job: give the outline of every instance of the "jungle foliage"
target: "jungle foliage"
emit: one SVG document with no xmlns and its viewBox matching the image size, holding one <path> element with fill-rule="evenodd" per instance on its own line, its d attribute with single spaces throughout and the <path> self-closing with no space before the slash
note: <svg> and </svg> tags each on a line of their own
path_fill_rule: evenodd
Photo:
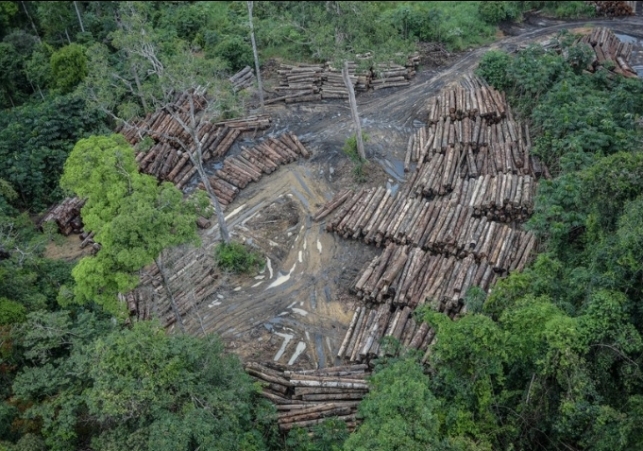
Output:
<svg viewBox="0 0 643 451">
<path fill-rule="evenodd" d="M 643 439 L 643 340 L 643 282 L 643 163 L 640 127 L 643 91 L 640 81 L 622 79 L 604 72 L 584 73 L 589 49 L 573 45 L 570 36 L 560 36 L 561 54 L 533 47 L 514 55 L 489 51 L 478 72 L 507 95 L 533 130 L 535 151 L 548 164 L 554 179 L 541 182 L 534 216 L 527 226 L 539 236 L 541 254 L 528 269 L 501 282 L 488 297 L 477 290 L 467 294 L 467 315 L 455 322 L 435 312 L 421 312 L 436 330 L 437 340 L 425 367 L 414 354 L 378 361 L 371 392 L 359 408 L 364 423 L 350 437 L 342 422 L 328 421 L 308 432 L 296 429 L 284 437 L 276 429 L 274 407 L 262 401 L 237 359 L 225 351 L 217 338 L 169 334 L 154 323 L 125 323 L 116 295 L 136 285 L 136 271 L 153 261 L 165 247 L 195 240 L 194 219 L 201 203 L 186 203 L 175 188 L 138 174 L 131 145 L 107 133 L 116 126 L 115 117 L 130 118 L 150 112 L 179 82 L 208 84 L 217 95 L 217 110 L 223 118 L 240 113 L 245 99 L 230 90 L 225 78 L 252 61 L 245 2 L 23 2 L 4 1 L 0 3 L 0 445 L 0 451 L 80 450 L 287 450 L 291 451 L 380 450 L 635 450 Z M 327 61 L 371 51 L 376 61 L 402 58 L 420 41 L 438 42 L 450 51 L 465 50 L 494 40 L 498 22 L 521 20 L 524 12 L 538 8 L 560 17 L 590 16 L 586 2 L 255 2 L 255 27 L 261 60 Z M 83 216 L 103 247 L 99 253 L 79 263 L 47 259 L 44 251 L 53 233 L 33 227 L 33 216 L 71 192 L 89 198 Z"/>
<path fill-rule="evenodd" d="M 626 79 L 606 71 L 585 72 L 587 49 L 574 46 L 569 36 L 560 35 L 561 53 L 533 46 L 513 56 L 491 51 L 480 62 L 479 73 L 497 88 L 505 90 L 534 134 L 534 151 L 550 166 L 553 178 L 540 183 L 535 212 L 527 226 L 538 235 L 541 252 L 530 267 L 499 282 L 483 303 L 476 292 L 467 295 L 469 312 L 457 321 L 428 310 L 419 314 L 436 329 L 436 340 L 423 374 L 416 355 L 385 363 L 373 379 L 373 390 L 360 407 L 365 423 L 346 443 L 345 449 L 401 449 L 534 450 L 582 449 L 589 450 L 626 450 L 636 448 L 643 437 L 640 422 L 643 417 L 643 314 L 640 303 L 643 287 L 643 250 L 640 221 L 643 217 L 641 126 L 643 83 L 638 79 Z M 433 418 L 420 426 L 433 428 L 429 434 L 407 419 L 424 417 Z M 415 408 L 418 397 L 426 400 Z M 395 374 L 386 384 L 377 384 Z"/>
</svg>

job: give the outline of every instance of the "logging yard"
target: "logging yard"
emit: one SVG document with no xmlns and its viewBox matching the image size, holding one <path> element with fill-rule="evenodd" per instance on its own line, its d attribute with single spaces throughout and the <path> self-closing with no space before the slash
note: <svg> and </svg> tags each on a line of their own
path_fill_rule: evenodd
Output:
<svg viewBox="0 0 643 451">
<path fill-rule="evenodd" d="M 434 333 L 426 322 L 417 321 L 412 312 L 425 304 L 456 319 L 465 310 L 463 298 L 471 286 L 489 292 L 499 278 L 523 269 L 539 248 L 535 236 L 521 227 L 533 213 L 534 199 L 540 180 L 551 178 L 548 168 L 533 154 L 529 127 L 518 119 L 503 94 L 472 74 L 486 47 L 461 54 L 445 67 L 422 67 L 419 55 L 411 55 L 405 65 L 382 67 L 371 73 L 362 73 L 351 64 L 350 79 L 355 88 L 363 130 L 368 136 L 364 183 L 355 183 L 352 163 L 341 150 L 354 129 L 341 72 L 330 65 L 280 65 L 271 81 L 274 89 L 261 112 L 244 118 L 208 124 L 199 131 L 205 169 L 234 239 L 258 250 L 265 260 L 261 269 L 246 275 L 227 274 L 218 269 L 212 257 L 220 236 L 215 217 L 199 219 L 201 246 L 184 246 L 165 251 L 159 260 L 165 268 L 147 267 L 136 290 L 122 295 L 132 317 L 143 319 L 158 317 L 169 330 L 180 327 L 165 290 L 161 273 L 169 274 L 167 284 L 174 295 L 182 328 L 195 335 L 219 333 L 228 349 L 242 357 L 248 373 L 265 383 L 264 395 L 277 404 L 281 430 L 317 424 L 326 417 L 337 416 L 354 430 L 356 406 L 368 389 L 365 379 L 374 357 L 397 354 L 403 348 L 419 350 L 427 359 Z M 187 193 L 202 188 L 187 150 L 175 145 L 173 136 L 190 141 L 175 117 L 187 120 L 189 105 L 205 105 L 197 92 L 178 94 L 172 107 L 149 115 L 132 128 L 118 129 L 133 146 L 150 137 L 152 146 L 135 157 L 141 171 L 172 183 Z M 549 23 L 497 41 L 492 47 L 512 51 L 531 43 L 546 44 L 562 28 L 587 30 L 581 41 L 591 45 L 597 56 L 588 71 L 604 66 L 623 77 L 635 77 L 643 49 L 617 36 L 634 34 L 635 23 L 624 20 L 604 28 L 607 21 L 583 24 Z M 55 220 L 63 234 L 79 233 L 82 240 L 66 241 L 69 253 L 50 245 L 49 254 L 80 255 L 101 249 L 79 219 L 82 201 L 73 197 L 51 210 L 44 220 Z M 248 66 L 230 79 L 235 90 L 252 89 L 255 77 Z"/>
</svg>

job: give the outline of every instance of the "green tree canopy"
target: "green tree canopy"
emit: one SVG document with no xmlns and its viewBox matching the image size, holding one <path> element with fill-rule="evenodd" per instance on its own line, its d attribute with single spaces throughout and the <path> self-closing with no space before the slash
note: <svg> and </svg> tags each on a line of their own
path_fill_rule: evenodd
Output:
<svg viewBox="0 0 643 451">
<path fill-rule="evenodd" d="M 138 278 L 136 271 L 149 264 L 167 247 L 197 240 L 195 220 L 196 212 L 193 204 L 183 201 L 182 193 L 167 181 L 159 185 L 154 177 L 139 173 L 132 148 L 121 135 L 97 136 L 79 141 L 67 160 L 61 182 L 61 186 L 88 200 L 81 211 L 86 229 L 95 232 L 94 240 L 102 245 L 98 255 L 82 259 L 71 273 L 75 279 L 74 300 L 79 303 L 96 302 L 112 313 L 119 313 L 121 307 L 117 302 L 117 294 L 126 292 L 137 286 Z"/>
</svg>

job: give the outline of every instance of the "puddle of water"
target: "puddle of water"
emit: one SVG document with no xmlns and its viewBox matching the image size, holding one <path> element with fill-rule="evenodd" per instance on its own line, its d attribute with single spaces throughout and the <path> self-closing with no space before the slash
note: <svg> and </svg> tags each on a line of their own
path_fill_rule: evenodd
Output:
<svg viewBox="0 0 643 451">
<path fill-rule="evenodd" d="M 306 348 L 306 344 L 303 342 L 299 342 L 294 353 L 288 362 L 288 365 L 293 365 L 296 360 Z"/>
<path fill-rule="evenodd" d="M 265 278 L 265 275 L 258 275 L 253 278 L 256 280 L 261 280 Z"/>
<path fill-rule="evenodd" d="M 329 286 L 324 286 L 324 292 L 327 303 L 332 301 L 331 291 Z"/>
<path fill-rule="evenodd" d="M 330 354 L 332 355 L 333 353 L 333 348 L 331 343 L 330 338 L 329 336 L 326 336 L 326 343 Z"/>
<path fill-rule="evenodd" d="M 309 205 L 308 201 L 298 190 L 291 186 L 291 189 L 292 191 L 298 199 L 304 206 L 306 210 L 309 210 Z"/>
<path fill-rule="evenodd" d="M 274 361 L 278 361 L 283 355 L 287 346 L 292 339 L 294 335 L 275 332 L 275 334 L 284 338 L 284 343 L 283 341 L 282 345 L 273 359 Z"/>
<path fill-rule="evenodd" d="M 640 38 L 624 34 L 621 34 L 615 33 L 615 36 L 619 38 L 622 42 L 627 43 L 631 43 L 635 45 L 639 45 L 639 46 L 643 45 L 643 40 Z"/>
<path fill-rule="evenodd" d="M 272 279 L 273 277 L 273 272 L 271 264 L 271 262 L 270 258 L 267 257 L 266 266 L 269 272 L 269 279 Z"/>
<path fill-rule="evenodd" d="M 266 288 L 266 290 L 272 288 L 279 286 L 286 282 L 290 279 L 291 275 L 294 270 L 296 266 L 295 262 L 292 267 L 288 273 L 280 275 L 275 281 Z"/>
<path fill-rule="evenodd" d="M 399 184 L 390 185 L 392 184 L 391 183 L 387 181 L 387 190 L 391 196 L 395 196 L 399 188 Z"/>
<path fill-rule="evenodd" d="M 401 160 L 393 159 L 391 160 L 387 159 L 383 159 L 375 158 L 376 162 L 381 165 L 385 172 L 392 177 L 398 181 L 402 183 L 405 179 L 404 166 L 404 162 Z"/>
<path fill-rule="evenodd" d="M 307 311 L 302 309 L 296 308 L 292 308 L 292 310 L 293 312 L 298 314 L 302 316 L 306 316 L 308 313 Z"/>
<path fill-rule="evenodd" d="M 263 282 L 261 281 L 259 282 L 258 282 L 252 285 L 251 287 L 254 287 L 252 288 L 260 286 Z"/>
<path fill-rule="evenodd" d="M 316 291 L 313 289 L 311 292 L 310 297 L 310 301 L 311 307 L 313 311 L 316 310 L 317 306 Z"/>
<path fill-rule="evenodd" d="M 303 263 L 303 255 L 302 251 L 299 251 L 298 254 L 298 261 L 301 263 Z"/>
</svg>

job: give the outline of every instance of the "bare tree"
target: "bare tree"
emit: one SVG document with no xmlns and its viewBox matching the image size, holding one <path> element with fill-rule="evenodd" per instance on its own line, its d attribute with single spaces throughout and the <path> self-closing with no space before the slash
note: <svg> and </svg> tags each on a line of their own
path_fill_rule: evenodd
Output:
<svg viewBox="0 0 643 451">
<path fill-rule="evenodd" d="M 82 21 L 81 15 L 76 1 L 71 2 L 73 3 L 78 19 L 80 26 L 81 30 L 83 33 L 85 32 L 84 25 Z"/>
<path fill-rule="evenodd" d="M 350 79 L 348 67 L 348 61 L 344 61 L 342 72 L 344 82 L 349 94 L 349 101 L 352 117 L 355 125 L 356 133 L 356 140 L 358 153 L 361 159 L 365 160 L 366 156 L 364 147 L 361 124 L 358 112 L 355 94 L 353 85 Z"/>
<path fill-rule="evenodd" d="M 102 110 L 116 120 L 136 129 L 140 137 L 152 133 L 148 124 L 134 120 L 135 112 L 141 114 L 140 108 L 130 102 L 131 109 L 124 108 L 118 97 L 118 92 L 123 97 L 129 95 L 138 101 L 144 112 L 161 109 L 168 113 L 183 131 L 182 136 L 160 135 L 166 140 L 172 142 L 188 155 L 215 211 L 222 240 L 228 244 L 230 236 L 222 209 L 204 169 L 203 129 L 210 119 L 220 116 L 221 106 L 217 84 L 216 69 L 201 59 L 197 60 L 189 49 L 179 48 L 172 56 L 160 54 L 158 39 L 135 3 L 127 2 L 122 5 L 121 22 L 112 43 L 127 56 L 123 68 L 109 65 L 108 53 L 102 44 L 98 44 L 90 49 L 90 73 L 86 79 L 87 96 Z M 174 104 L 177 93 L 188 93 L 188 110 L 178 110 Z M 201 104 L 197 110 L 195 103 L 197 96 Z"/>
<path fill-rule="evenodd" d="M 253 11 L 253 1 L 247 1 L 249 21 L 251 40 L 253 51 L 255 66 L 256 73 L 258 84 L 258 88 L 261 108 L 263 108 L 264 104 L 263 89 L 258 54 L 254 31 L 252 11 Z"/>
</svg>

